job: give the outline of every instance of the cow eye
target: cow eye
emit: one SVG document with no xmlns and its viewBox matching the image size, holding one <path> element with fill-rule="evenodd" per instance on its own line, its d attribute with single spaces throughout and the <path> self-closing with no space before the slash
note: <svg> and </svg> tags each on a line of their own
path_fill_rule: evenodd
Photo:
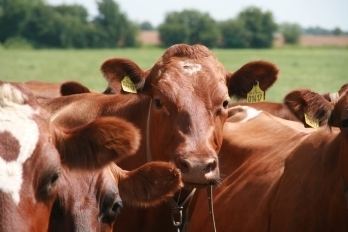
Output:
<svg viewBox="0 0 348 232">
<path fill-rule="evenodd" d="M 163 105 L 160 99 L 156 98 L 155 100 L 154 98 L 154 104 L 157 109 L 161 109 Z"/>
<path fill-rule="evenodd" d="M 224 103 L 222 104 L 224 109 L 228 109 L 227 108 L 229 104 L 229 102 L 230 101 L 226 100 L 222 102 Z"/>
<path fill-rule="evenodd" d="M 47 173 L 43 175 L 44 176 L 40 179 L 38 189 L 38 197 L 42 200 L 44 201 L 50 199 L 54 194 L 55 193 L 57 180 L 59 179 L 59 171 L 51 171 Z"/>
</svg>

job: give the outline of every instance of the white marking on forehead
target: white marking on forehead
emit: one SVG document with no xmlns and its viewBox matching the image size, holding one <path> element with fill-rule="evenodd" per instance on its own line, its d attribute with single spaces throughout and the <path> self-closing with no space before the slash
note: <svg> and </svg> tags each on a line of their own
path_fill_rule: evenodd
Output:
<svg viewBox="0 0 348 232">
<path fill-rule="evenodd" d="M 183 70 L 183 72 L 189 75 L 192 75 L 200 71 L 201 71 L 202 67 L 201 64 L 189 63 L 191 62 L 184 61 L 180 61 L 179 63 Z"/>
<path fill-rule="evenodd" d="M 18 205 L 20 198 L 20 191 L 23 180 L 22 176 L 23 172 L 23 165 L 26 160 L 30 158 L 34 151 L 38 142 L 39 134 L 38 126 L 32 118 L 35 112 L 29 105 L 23 105 L 26 97 L 17 89 L 8 84 L 0 85 L 0 133 L 9 132 L 12 136 L 16 138 L 20 146 L 17 160 L 8 162 L 3 159 L 0 153 L 0 190 L 11 195 L 15 203 Z"/>
<path fill-rule="evenodd" d="M 241 107 L 244 111 L 245 109 L 246 117 L 242 119 L 244 120 L 238 121 L 241 123 L 249 121 L 254 118 L 258 116 L 258 115 L 263 112 L 258 110 L 257 110 L 254 108 L 247 106 L 239 106 L 237 107 Z"/>
</svg>

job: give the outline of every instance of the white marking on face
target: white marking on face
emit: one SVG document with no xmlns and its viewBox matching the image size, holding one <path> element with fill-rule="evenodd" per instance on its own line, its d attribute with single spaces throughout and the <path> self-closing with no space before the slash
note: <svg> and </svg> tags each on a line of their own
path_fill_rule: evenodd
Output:
<svg viewBox="0 0 348 232">
<path fill-rule="evenodd" d="M 7 162 L 2 158 L 2 154 L 0 154 L 0 190 L 9 194 L 17 205 L 20 201 L 20 192 L 23 179 L 22 175 L 23 173 L 23 165 L 27 159 L 29 159 L 35 150 L 39 136 L 39 130 L 37 125 L 32 118 L 35 113 L 32 107 L 23 104 L 26 98 L 19 90 L 9 84 L 3 84 L 0 88 L 0 133 L 8 132 L 15 138 L 16 138 L 20 146 L 17 160 Z"/>
<path fill-rule="evenodd" d="M 254 118 L 258 116 L 258 115 L 263 112 L 258 110 L 257 110 L 254 108 L 247 106 L 237 106 L 240 107 L 245 111 L 246 115 L 247 116 L 240 121 L 239 122 L 241 123 L 249 121 Z"/>
<path fill-rule="evenodd" d="M 185 61 L 181 61 L 180 64 L 180 66 L 183 68 L 183 72 L 189 75 L 192 75 L 200 71 L 201 71 L 202 67 L 201 64 L 197 64 L 191 63 Z"/>
</svg>

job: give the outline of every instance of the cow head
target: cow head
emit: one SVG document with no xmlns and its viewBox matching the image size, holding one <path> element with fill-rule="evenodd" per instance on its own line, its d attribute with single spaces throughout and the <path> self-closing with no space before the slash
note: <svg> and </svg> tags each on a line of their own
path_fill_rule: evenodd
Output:
<svg viewBox="0 0 348 232">
<path fill-rule="evenodd" d="M 96 121 L 72 130 L 66 130 L 48 124 L 47 116 L 44 111 L 40 108 L 33 95 L 26 90 L 19 86 L 7 83 L 0 83 L 0 204 L 0 231 L 47 231 L 49 215 L 53 205 L 53 201 L 61 191 L 65 191 L 65 183 L 59 177 L 65 170 L 61 165 L 60 158 L 66 166 L 75 169 L 97 170 L 102 168 L 109 163 L 116 159 L 135 152 L 139 143 L 139 134 L 135 128 L 123 120 L 108 120 Z M 112 132 L 107 131 L 112 128 Z"/>
<path fill-rule="evenodd" d="M 60 162 L 58 153 L 53 144 L 50 136 L 47 122 L 38 105 L 31 94 L 17 86 L 7 83 L 0 83 L 0 213 L 0 231 L 47 231 L 48 218 L 53 201 L 58 189 L 57 182 L 60 170 Z"/>
<path fill-rule="evenodd" d="M 272 79 L 276 78 L 277 70 L 273 65 L 263 62 L 255 62 L 242 68 L 233 74 L 227 72 L 223 66 L 207 48 L 201 45 L 188 46 L 190 45 L 181 44 L 168 48 L 158 62 L 149 70 L 143 71 L 134 62 L 123 59 L 111 59 L 104 62 L 101 69 L 113 93 L 122 93 L 120 85 L 121 81 L 126 75 L 132 80 L 138 92 L 148 96 L 149 112 L 143 117 L 147 117 L 148 143 L 152 159 L 159 160 L 171 160 L 182 172 L 185 183 L 202 184 L 216 182 L 219 178 L 218 160 L 217 155 L 222 143 L 222 128 L 227 116 L 227 109 L 229 101 L 229 95 L 237 94 L 244 91 L 237 92 L 238 86 L 250 90 L 257 80 L 265 90 L 269 84 L 263 84 L 268 75 Z M 242 76 L 246 81 L 244 83 Z M 243 86 L 243 82 L 247 87 Z"/>
<path fill-rule="evenodd" d="M 151 162 L 135 170 L 129 171 L 123 170 L 113 163 L 101 170 L 87 172 L 78 172 L 67 169 L 63 169 L 61 173 L 61 178 L 64 184 L 64 191 L 59 191 L 56 199 L 54 203 L 50 219 L 49 231 L 96 231 L 110 231 L 117 226 L 115 222 L 116 217 L 124 205 L 129 205 L 137 207 L 143 207 L 154 206 L 173 196 L 173 195 L 181 186 L 180 172 L 174 168 L 172 164 L 161 162 Z"/>
</svg>

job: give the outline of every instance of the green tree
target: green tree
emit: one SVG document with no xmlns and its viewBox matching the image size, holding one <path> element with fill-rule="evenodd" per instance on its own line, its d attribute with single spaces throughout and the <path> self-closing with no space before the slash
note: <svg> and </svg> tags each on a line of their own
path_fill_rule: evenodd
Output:
<svg viewBox="0 0 348 232">
<path fill-rule="evenodd" d="M 299 38 L 302 32 L 300 25 L 292 23 L 284 23 L 279 26 L 279 31 L 283 34 L 285 42 L 286 43 L 290 44 L 294 44 L 298 43 Z"/>
<path fill-rule="evenodd" d="M 272 46 L 273 40 L 273 36 L 277 28 L 276 24 L 274 21 L 272 13 L 268 11 L 264 12 L 260 9 L 256 7 L 249 7 L 239 13 L 238 18 L 246 31 L 245 35 L 246 34 L 251 36 L 246 39 L 250 39 L 249 43 L 251 48 L 267 48 Z"/>
<path fill-rule="evenodd" d="M 200 43 L 205 45 L 211 47 L 217 46 L 220 33 L 216 22 L 206 13 L 202 13 L 198 11 L 194 10 L 185 10 L 180 12 L 172 12 L 168 14 L 165 19 L 164 23 L 159 26 L 159 31 L 161 40 L 164 46 L 169 46 L 175 43 L 187 43 L 191 44 Z"/>
<path fill-rule="evenodd" d="M 141 23 L 140 24 L 139 26 L 141 30 L 149 31 L 154 30 L 154 28 L 152 24 L 150 22 L 146 21 Z"/>
<path fill-rule="evenodd" d="M 31 15 L 32 10 L 39 5 L 43 4 L 42 0 L 34 0 L 30 1 L 26 0 L 0 0 L 0 42 L 4 42 L 7 38 L 16 37 L 20 37 Z"/>
<path fill-rule="evenodd" d="M 227 20 L 220 23 L 220 28 L 222 37 L 221 40 L 221 46 L 225 48 L 246 48 L 250 47 L 251 35 L 250 31 L 245 30 L 243 22 L 239 20 L 229 19 L 231 20 Z"/>
<path fill-rule="evenodd" d="M 136 37 L 137 28 L 127 19 L 126 15 L 121 12 L 117 3 L 112 0 L 101 0 L 97 2 L 99 12 L 98 16 L 94 20 L 96 27 L 99 31 L 100 40 L 101 44 L 100 45 L 105 47 L 128 46 L 134 42 L 132 41 L 136 41 L 135 37 Z"/>
<path fill-rule="evenodd" d="M 337 27 L 333 29 L 332 34 L 334 35 L 338 35 L 336 36 L 341 35 L 343 34 L 343 31 L 339 28 Z"/>
</svg>

